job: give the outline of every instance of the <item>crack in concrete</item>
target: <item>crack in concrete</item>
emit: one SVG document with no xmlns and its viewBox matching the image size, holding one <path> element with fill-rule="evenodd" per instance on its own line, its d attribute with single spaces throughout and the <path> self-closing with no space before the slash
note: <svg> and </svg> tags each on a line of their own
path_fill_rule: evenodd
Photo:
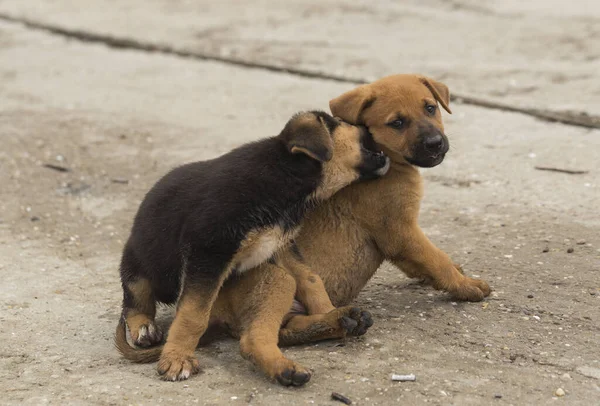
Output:
<svg viewBox="0 0 600 406">
<path fill-rule="evenodd" d="M 287 74 L 305 78 L 319 79 L 361 85 L 369 82 L 364 79 L 332 74 L 324 72 L 293 68 L 269 64 L 248 61 L 240 59 L 179 49 L 169 45 L 148 42 L 79 30 L 65 28 L 28 19 L 0 13 L 0 20 L 13 23 L 18 23 L 28 28 L 90 43 L 100 43 L 112 48 L 123 49 L 129 49 L 152 53 L 153 52 L 185 58 L 206 61 L 212 61 L 234 66 Z M 520 107 L 509 104 L 463 95 L 454 94 L 451 98 L 454 102 L 490 109 L 518 113 L 531 116 L 546 121 L 594 129 L 600 129 L 600 116 L 592 115 L 586 112 L 558 111 L 543 109 Z"/>
</svg>

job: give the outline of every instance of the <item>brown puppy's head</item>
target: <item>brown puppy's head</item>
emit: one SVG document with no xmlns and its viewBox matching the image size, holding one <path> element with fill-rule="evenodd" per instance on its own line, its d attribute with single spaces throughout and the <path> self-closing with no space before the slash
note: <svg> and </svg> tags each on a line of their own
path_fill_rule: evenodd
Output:
<svg viewBox="0 0 600 406">
<path fill-rule="evenodd" d="M 392 160 L 399 163 L 405 162 L 422 167 L 432 167 L 440 164 L 449 148 L 449 142 L 445 134 L 438 102 L 449 114 L 449 90 L 444 84 L 423 76 L 406 74 L 386 77 L 372 83 L 358 87 L 330 101 L 330 108 L 333 114 L 352 124 L 366 125 L 377 143 Z"/>
<path fill-rule="evenodd" d="M 358 180 L 372 179 L 384 175 L 389 168 L 389 159 L 383 153 L 378 150 L 372 136 L 366 128 L 347 124 L 322 111 L 312 111 L 297 114 L 286 125 L 281 135 L 289 151 L 293 154 L 301 154 L 312 160 L 321 164 L 322 172 L 321 182 L 315 194 L 317 199 L 327 199 L 342 188 Z"/>
</svg>

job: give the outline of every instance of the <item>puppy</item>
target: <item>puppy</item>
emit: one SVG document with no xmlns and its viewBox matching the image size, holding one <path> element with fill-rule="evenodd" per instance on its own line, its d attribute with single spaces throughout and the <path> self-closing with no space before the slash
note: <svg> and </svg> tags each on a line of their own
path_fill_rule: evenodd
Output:
<svg viewBox="0 0 600 406">
<path fill-rule="evenodd" d="M 242 355 L 254 362 L 267 375 L 285 385 L 300 385 L 308 382 L 308 369 L 284 357 L 278 347 L 347 336 L 363 334 L 372 323 L 368 313 L 349 306 L 383 262 L 387 259 L 410 277 L 423 279 L 437 289 L 446 291 L 459 300 L 480 301 L 491 292 L 487 282 L 466 277 L 457 265 L 428 239 L 418 225 L 418 213 L 423 190 L 419 167 L 431 167 L 441 164 L 450 145 L 444 131 L 440 107 L 450 113 L 448 87 L 437 81 L 420 75 L 394 75 L 352 90 L 332 100 L 330 106 L 333 114 L 353 123 L 367 125 L 377 145 L 391 160 L 391 167 L 385 176 L 372 181 L 350 185 L 319 206 L 306 217 L 293 249 L 295 262 L 319 274 L 313 285 L 322 285 L 327 294 L 320 294 L 318 287 L 300 301 L 293 300 L 301 291 L 299 280 L 305 288 L 310 275 L 292 277 L 286 270 L 295 266 L 270 264 L 271 272 L 267 273 L 254 269 L 228 284 L 220 294 L 213 310 L 213 317 L 229 326 L 232 336 L 239 337 Z"/>
<path fill-rule="evenodd" d="M 384 261 L 388 260 L 410 277 L 423 279 L 435 288 L 446 291 L 459 300 L 480 301 L 491 293 L 487 282 L 466 277 L 449 257 L 429 240 L 418 225 L 418 217 L 423 188 L 419 167 L 433 167 L 441 163 L 449 149 L 449 142 L 444 130 L 440 106 L 449 113 L 450 94 L 447 86 L 430 78 L 418 75 L 393 75 L 354 89 L 330 101 L 330 107 L 333 114 L 350 123 L 366 125 L 378 146 L 392 161 L 391 167 L 386 176 L 372 182 L 353 185 L 319 208 L 306 219 L 302 232 L 296 241 L 308 267 L 318 272 L 335 306 L 344 305 L 352 301 Z M 341 222 L 334 223 L 325 219 L 338 217 L 341 212 L 346 214 Z"/>
<path fill-rule="evenodd" d="M 159 360 L 158 371 L 165 380 L 184 380 L 199 370 L 199 364 L 194 355 L 195 347 L 207 328 L 213 305 L 224 282 L 232 274 L 242 275 L 246 270 L 258 267 L 278 254 L 296 236 L 303 216 L 318 203 L 354 181 L 384 174 L 389 166 L 384 154 L 365 148 L 374 145 L 366 129 L 343 124 L 324 112 L 308 112 L 293 117 L 278 136 L 245 145 L 213 160 L 188 164 L 175 169 L 160 180 L 146 195 L 135 218 L 130 237 L 124 248 L 120 269 L 124 294 L 122 319 L 117 330 L 117 347 L 124 355 L 128 349 L 123 346 L 124 322 L 129 327 L 134 344 L 147 347 L 159 342 L 163 336 L 154 323 L 156 302 L 177 303 L 177 311 Z"/>
</svg>

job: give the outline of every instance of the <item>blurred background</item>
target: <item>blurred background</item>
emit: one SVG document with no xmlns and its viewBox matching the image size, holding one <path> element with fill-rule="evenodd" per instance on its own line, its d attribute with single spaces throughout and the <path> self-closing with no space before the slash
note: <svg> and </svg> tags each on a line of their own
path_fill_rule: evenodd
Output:
<svg viewBox="0 0 600 406">
<path fill-rule="evenodd" d="M 2 15 L 63 29 L 72 35 L 91 34 L 95 38 L 122 40 L 127 45 L 189 53 L 196 57 L 214 58 L 275 68 L 289 68 L 312 75 L 321 74 L 351 81 L 372 80 L 395 72 L 420 72 L 450 83 L 454 93 L 512 106 L 600 115 L 600 86 L 597 75 L 600 70 L 600 7 L 595 0 L 577 0 L 566 3 L 560 0 L 498 1 L 458 0 L 354 1 L 321 0 L 261 1 L 139 0 L 78 1 L 74 0 L 1 0 L 0 8 Z"/>
</svg>

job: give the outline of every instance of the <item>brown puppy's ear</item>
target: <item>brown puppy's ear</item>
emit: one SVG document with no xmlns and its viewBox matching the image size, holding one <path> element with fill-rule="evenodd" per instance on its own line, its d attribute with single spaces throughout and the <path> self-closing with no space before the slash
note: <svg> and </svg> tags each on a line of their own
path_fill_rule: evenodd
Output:
<svg viewBox="0 0 600 406">
<path fill-rule="evenodd" d="M 320 162 L 326 162 L 331 160 L 333 153 L 333 141 L 329 130 L 323 118 L 318 116 L 313 113 L 301 113 L 290 120 L 287 124 L 282 133 L 289 151 L 293 154 L 304 154 Z"/>
<path fill-rule="evenodd" d="M 436 99 L 449 114 L 453 114 L 452 113 L 449 107 L 450 97 L 449 89 L 445 84 L 423 76 L 419 76 L 419 80 L 429 89 Z"/>
<path fill-rule="evenodd" d="M 351 124 L 363 124 L 361 115 L 363 111 L 375 101 L 375 97 L 369 85 L 362 85 L 335 98 L 329 102 L 330 109 L 333 115 Z"/>
</svg>

